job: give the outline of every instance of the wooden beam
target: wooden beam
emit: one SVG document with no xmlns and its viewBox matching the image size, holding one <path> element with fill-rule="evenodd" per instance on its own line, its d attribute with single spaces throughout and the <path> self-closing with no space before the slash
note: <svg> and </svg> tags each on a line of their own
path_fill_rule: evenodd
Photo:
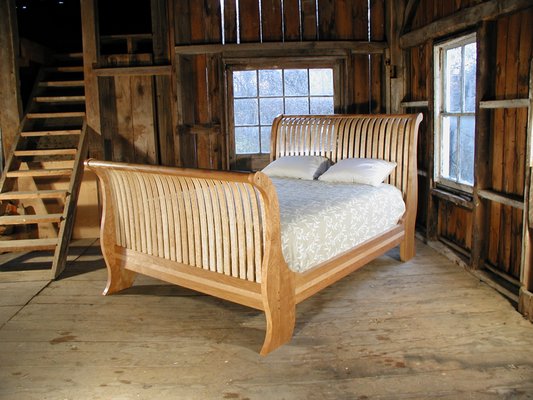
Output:
<svg viewBox="0 0 533 400">
<path fill-rule="evenodd" d="M 388 46 L 386 42 L 339 41 L 310 41 L 308 42 L 281 42 L 226 44 L 216 44 L 175 46 L 175 52 L 179 55 L 200 55 L 216 53 L 222 53 L 229 54 L 237 52 L 246 52 L 255 51 L 259 52 L 288 51 L 309 51 L 318 50 L 329 51 L 333 50 L 340 51 L 349 51 L 353 54 L 381 54 Z"/>
<path fill-rule="evenodd" d="M 400 40 L 400 44 L 402 48 L 414 47 L 423 43 L 429 39 L 433 39 L 466 29 L 475 25 L 483 21 L 494 19 L 502 15 L 522 10 L 532 6 L 531 0 L 490 0 L 462 10 L 448 16 L 435 21 L 419 29 L 407 33 L 401 36 Z"/>
<path fill-rule="evenodd" d="M 400 103 L 401 107 L 406 108 L 428 108 L 429 106 L 429 101 L 425 100 L 426 101 L 403 101 Z"/>
<path fill-rule="evenodd" d="M 491 132 L 491 114 L 489 110 L 480 108 L 480 103 L 477 101 L 476 110 L 475 143 L 474 166 L 474 209 L 472 221 L 473 226 L 472 233 L 472 246 L 470 263 L 473 269 L 482 269 L 485 263 L 489 238 L 488 215 L 487 206 L 483 200 L 488 198 L 482 196 L 490 193 L 484 189 L 491 189 L 491 169 L 492 161 L 490 156 Z M 496 30 L 495 22 L 482 22 L 477 35 L 477 62 L 476 85 L 476 99 L 490 98 L 494 96 L 494 81 L 492 71 L 494 71 L 495 56 Z"/>
<path fill-rule="evenodd" d="M 486 109 L 510 108 L 525 108 L 529 107 L 530 101 L 529 99 L 510 99 L 506 100 L 494 100 L 480 101 L 479 108 Z"/>
<path fill-rule="evenodd" d="M 134 76 L 170 76 L 172 69 L 171 65 L 154 65 L 152 66 L 143 66 L 121 67 L 97 68 L 93 69 L 94 75 L 98 77 L 127 76 L 125 75 Z"/>
<path fill-rule="evenodd" d="M 97 64 L 99 52 L 99 39 L 97 15 L 98 16 L 96 0 L 80 0 L 82 28 L 83 55 L 86 105 L 86 115 L 88 127 L 99 135 L 101 134 L 98 83 L 98 79 L 93 70 L 93 66 Z M 91 137 L 90 150 L 91 156 L 94 156 L 93 150 L 96 146 Z"/>
<path fill-rule="evenodd" d="M 406 6 L 405 7 L 403 22 L 401 29 L 401 34 L 403 34 L 409 30 L 410 30 L 412 23 L 420 2 L 420 0 L 408 0 L 408 2 Z"/>
<path fill-rule="evenodd" d="M 387 0 L 385 13 L 386 27 L 386 34 L 388 41 L 388 55 L 385 61 L 386 99 L 386 111 L 389 113 L 397 113 L 401 112 L 401 102 L 405 95 L 406 79 L 404 53 L 400 46 L 400 30 L 403 24 L 403 19 L 405 7 L 405 1 L 397 1 Z"/>
<path fill-rule="evenodd" d="M 480 198 L 496 202 L 500 204 L 516 208 L 523 210 L 524 208 L 524 201 L 516 196 L 512 196 L 507 194 L 498 192 L 493 190 L 480 189 L 476 191 Z"/>
<path fill-rule="evenodd" d="M 18 59 L 19 45 L 17 18 L 15 0 L 9 0 L 5 1 L 0 1 L 0 103 L 0 132 L 2 139 L 2 147 L 4 150 L 2 161 L 7 156 L 6 152 L 11 148 L 19 127 L 22 114 L 22 105 L 19 87 L 20 84 Z"/>
<path fill-rule="evenodd" d="M 529 317 L 533 322 L 533 298 L 531 294 L 533 291 L 533 262 L 532 258 L 533 254 L 531 241 L 533 236 L 531 231 L 533 228 L 533 185 L 532 181 L 533 155 L 533 58 L 530 62 L 529 91 L 529 102 L 526 143 L 526 171 L 525 178 L 526 182 L 525 187 L 525 209 L 523 223 L 521 278 L 523 285 L 521 293 L 522 298 L 522 291 L 526 297 L 529 292 L 529 307 L 525 307 L 528 312 Z"/>
</svg>

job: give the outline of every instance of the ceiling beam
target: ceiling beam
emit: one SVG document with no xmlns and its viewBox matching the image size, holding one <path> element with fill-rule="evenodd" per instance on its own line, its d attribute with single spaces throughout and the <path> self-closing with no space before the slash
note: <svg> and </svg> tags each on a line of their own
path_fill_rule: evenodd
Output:
<svg viewBox="0 0 533 400">
<path fill-rule="evenodd" d="M 400 47 L 407 48 L 417 46 L 425 42 L 429 39 L 433 39 L 466 29 L 475 25 L 482 21 L 495 19 L 502 15 L 519 11 L 533 6 L 532 0 L 490 0 L 457 12 L 452 15 L 437 20 L 423 27 L 407 33 L 401 36 L 400 41 Z"/>
</svg>

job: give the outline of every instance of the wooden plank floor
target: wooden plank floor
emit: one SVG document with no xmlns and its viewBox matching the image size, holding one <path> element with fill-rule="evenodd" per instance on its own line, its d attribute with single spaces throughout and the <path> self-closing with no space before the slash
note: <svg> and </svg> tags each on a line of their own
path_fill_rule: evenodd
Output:
<svg viewBox="0 0 533 400">
<path fill-rule="evenodd" d="M 140 278 L 134 287 L 120 294 L 104 297 L 100 295 L 107 279 L 99 247 L 76 247 L 62 280 L 47 282 L 39 270 L 19 272 L 22 262 L 15 260 L 0 267 L 0 399 L 377 399 L 533 399 L 533 325 L 522 318 L 506 300 L 493 290 L 425 245 L 418 243 L 418 256 L 409 263 L 400 263 L 395 250 L 298 306 L 296 331 L 292 342 L 264 358 L 257 353 L 262 343 L 265 322 L 262 313 L 147 278 Z"/>
</svg>

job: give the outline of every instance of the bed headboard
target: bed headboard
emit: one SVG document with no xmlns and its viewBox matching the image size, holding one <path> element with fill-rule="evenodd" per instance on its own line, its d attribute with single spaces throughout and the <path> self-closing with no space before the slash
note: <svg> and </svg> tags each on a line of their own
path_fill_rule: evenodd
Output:
<svg viewBox="0 0 533 400">
<path fill-rule="evenodd" d="M 348 115 L 337 114 L 333 115 L 279 115 L 273 122 L 271 136 L 271 160 L 284 156 L 305 155 L 319 155 L 327 157 L 332 161 L 336 162 L 341 159 L 353 157 L 364 158 L 377 158 L 397 162 L 397 167 L 389 177 L 387 182 L 396 186 L 403 192 L 405 198 L 410 188 L 416 194 L 417 164 L 416 152 L 418 127 L 422 119 L 422 114 L 407 114 L 399 115 L 383 114 L 361 115 Z"/>
</svg>

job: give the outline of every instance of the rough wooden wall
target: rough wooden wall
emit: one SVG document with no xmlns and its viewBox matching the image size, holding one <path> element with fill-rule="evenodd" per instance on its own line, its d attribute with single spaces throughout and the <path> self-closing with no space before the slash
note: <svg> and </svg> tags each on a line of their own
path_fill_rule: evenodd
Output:
<svg viewBox="0 0 533 400">
<path fill-rule="evenodd" d="M 268 0 L 225 0 L 222 8 L 220 0 L 207 0 L 200 2 L 193 0 L 174 0 L 175 46 L 231 44 L 251 44 L 314 41 L 332 41 L 336 40 L 369 41 L 367 0 L 336 1 L 332 0 L 298 0 L 294 1 Z M 228 168 L 226 122 L 223 55 L 219 53 L 206 53 L 178 56 L 178 121 L 180 160 L 183 166 L 221 169 Z M 345 111 L 358 112 L 375 112 L 384 111 L 384 55 L 348 54 L 348 92 L 340 108 Z M 385 0 L 372 0 L 371 5 L 370 40 L 381 41 L 385 40 Z M 253 59 L 261 56 L 261 46 L 246 49 L 240 57 Z M 278 56 L 288 56 L 280 52 Z"/>
<path fill-rule="evenodd" d="M 493 59 L 484 61 L 491 67 L 491 84 L 494 88 L 490 98 L 478 100 L 497 100 L 528 98 L 529 67 L 532 55 L 533 21 L 532 8 L 497 18 L 494 25 L 498 31 L 493 35 L 498 39 L 491 50 Z M 524 198 L 527 109 L 523 108 L 490 110 L 490 152 L 484 155 L 490 171 L 489 184 L 491 190 L 519 199 Z M 472 236 L 474 220 L 472 210 L 463 203 L 451 201 L 432 195 L 427 189 L 427 181 L 433 173 L 432 131 L 421 130 L 419 149 L 419 168 L 424 175 L 420 176 L 419 210 L 417 222 L 420 227 L 434 227 L 438 237 L 445 239 L 468 253 L 472 250 Z M 523 210 L 486 199 L 487 209 L 486 254 L 482 254 L 488 263 L 515 279 L 520 279 Z M 406 98 L 413 101 L 420 100 L 429 102 L 430 110 L 433 104 L 433 40 L 429 39 L 425 43 L 407 49 L 408 80 Z M 412 29 L 423 27 L 441 18 L 483 2 L 478 0 L 449 0 L 439 1 L 421 0 L 412 22 Z M 427 109 L 424 122 L 431 123 L 434 116 Z"/>
</svg>

